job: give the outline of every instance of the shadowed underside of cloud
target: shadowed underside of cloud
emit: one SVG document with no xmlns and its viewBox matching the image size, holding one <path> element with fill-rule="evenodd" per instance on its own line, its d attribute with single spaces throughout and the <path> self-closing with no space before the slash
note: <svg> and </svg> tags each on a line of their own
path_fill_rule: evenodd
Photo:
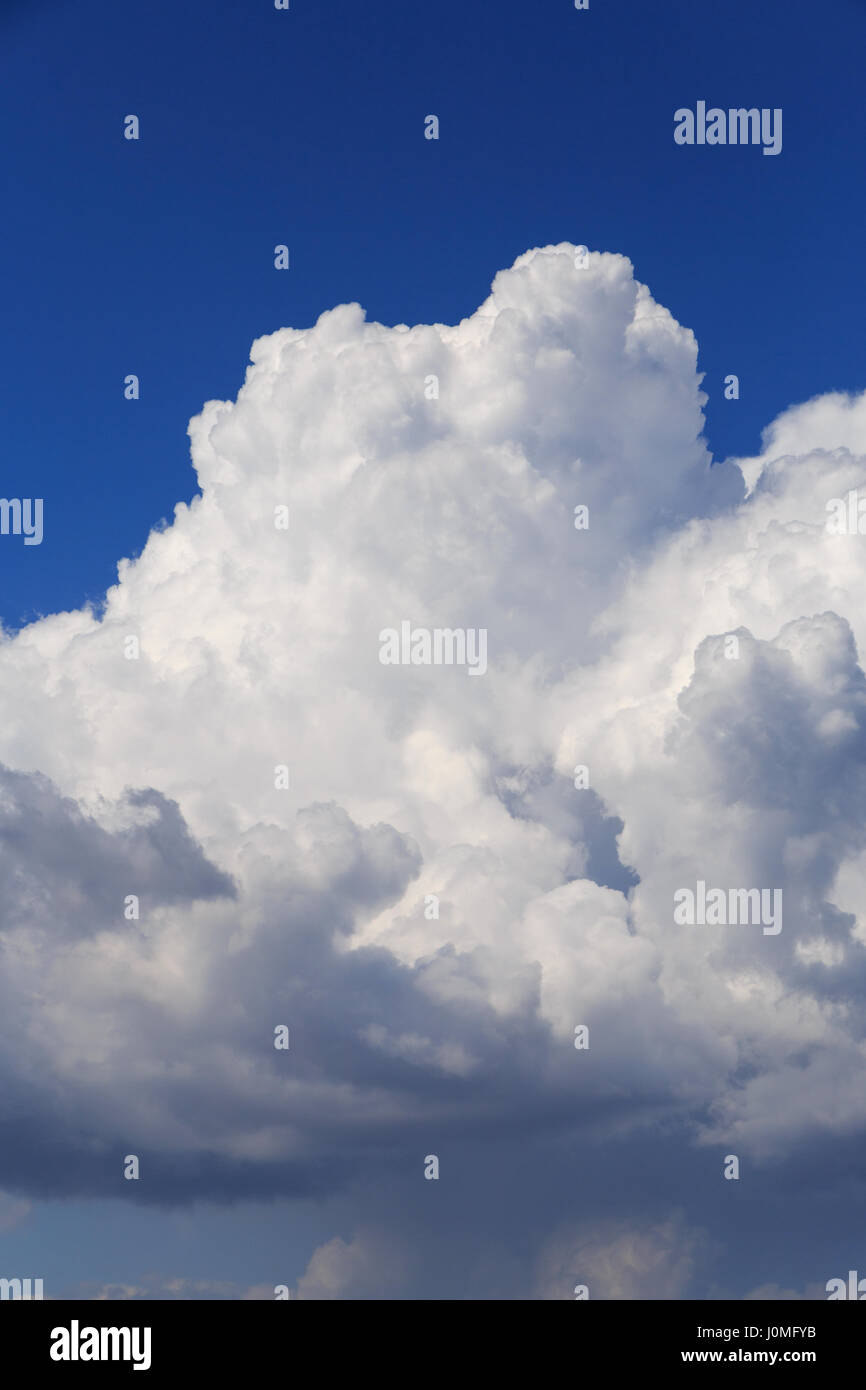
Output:
<svg viewBox="0 0 866 1390">
<path fill-rule="evenodd" d="M 495 278 L 490 298 L 458 327 L 369 324 L 356 304 L 256 341 L 237 402 L 210 402 L 189 428 L 202 493 L 120 571 L 103 610 L 53 615 L 0 642 L 0 947 L 2 954 L 0 1184 L 24 1194 L 116 1194 L 156 1202 L 331 1192 L 466 1134 L 493 1144 L 571 1133 L 614 1146 L 648 1125 L 686 1127 L 689 1164 L 711 1143 L 767 1163 L 796 1141 L 855 1137 L 864 1129 L 864 927 L 858 911 L 866 871 L 863 539 L 827 531 L 827 501 L 866 483 L 865 398 L 825 397 L 787 412 L 765 433 L 762 457 L 709 468 L 694 339 L 640 286 L 623 256 L 593 255 L 583 270 L 565 245 L 529 252 Z M 686 1288 L 700 1239 L 663 1213 L 642 1234 L 612 1226 L 557 1236 L 539 1254 L 539 1291 L 583 1253 L 617 1297 L 643 1296 L 625 1268 L 656 1268 L 669 1298 Z M 782 889 L 784 929 L 676 924 L 673 894 L 700 881 L 722 889 Z M 381 664 L 381 632 L 412 627 L 487 631 L 487 672 L 472 680 L 465 665 Z M 332 1247 L 307 1272 L 308 1288 L 342 1288 L 336 1268 L 368 1269 L 367 1255 Z M 142 1180 L 122 1182 L 121 1158 L 140 1155 Z M 589 1027 L 589 1049 L 572 1046 L 577 1026 Z M 123 916 L 129 894 L 140 899 L 138 919 Z"/>
</svg>

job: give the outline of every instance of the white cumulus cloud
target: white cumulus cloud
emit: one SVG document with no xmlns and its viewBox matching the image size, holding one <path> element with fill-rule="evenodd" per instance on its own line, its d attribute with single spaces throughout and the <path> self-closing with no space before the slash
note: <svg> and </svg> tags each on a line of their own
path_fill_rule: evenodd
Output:
<svg viewBox="0 0 866 1390">
<path fill-rule="evenodd" d="M 236 402 L 209 402 L 189 427 L 201 494 L 120 570 L 102 609 L 54 614 L 0 641 L 0 827 L 3 1083 L 17 1144 L 0 1150 L 0 1181 L 17 1190 L 102 1193 L 120 1153 L 135 1152 L 163 1197 L 326 1191 L 348 1179 L 359 1157 L 476 1126 L 582 1127 L 620 1135 L 652 1113 L 693 1118 L 695 1139 L 765 1159 L 801 1135 L 853 1133 L 864 1122 L 864 923 L 858 914 L 866 872 L 864 540 L 827 533 L 826 502 L 866 483 L 866 397 L 827 396 L 787 412 L 766 431 L 762 458 L 709 467 L 695 338 L 654 301 L 623 256 L 594 254 L 585 270 L 563 244 L 529 252 L 495 277 L 490 298 L 458 326 L 382 327 L 352 304 L 258 340 Z M 672 894 L 702 879 L 711 887 L 783 889 L 784 928 L 675 926 Z M 379 633 L 406 620 L 416 627 L 487 630 L 488 671 L 475 680 L 460 666 L 382 665 Z M 637 1272 L 631 1282 L 599 1245 L 589 1252 L 611 1290 L 684 1287 L 692 1256 L 659 1226 L 654 1237 L 611 1235 Z M 366 1280 L 366 1248 L 333 1244 L 317 1254 L 303 1287 L 331 1297 Z M 290 1027 L 290 1050 L 273 1049 L 277 1025 Z M 578 1024 L 591 1030 L 587 1052 L 571 1045 Z M 127 895 L 140 897 L 139 920 L 124 919 Z M 590 789 L 574 787 L 575 766 L 589 767 Z M 588 507 L 589 529 L 574 528 L 577 505 Z"/>
</svg>

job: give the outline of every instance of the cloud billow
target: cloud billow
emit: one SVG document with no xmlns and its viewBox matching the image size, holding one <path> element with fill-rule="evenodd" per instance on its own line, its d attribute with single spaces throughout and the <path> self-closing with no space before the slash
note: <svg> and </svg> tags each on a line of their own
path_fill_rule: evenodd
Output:
<svg viewBox="0 0 866 1390">
<path fill-rule="evenodd" d="M 709 468 L 695 338 L 654 301 L 623 256 L 593 254 L 584 270 L 563 244 L 529 252 L 495 277 L 490 298 L 460 325 L 380 326 L 350 304 L 256 341 L 237 402 L 209 402 L 189 428 L 201 494 L 125 562 L 99 616 L 89 609 L 47 617 L 0 642 L 0 680 L 10 717 L 0 724 L 4 1062 L 0 1068 L 12 1127 L 0 1150 L 0 1185 L 23 1193 L 116 1194 L 157 1201 L 337 1191 L 366 1163 L 388 1164 L 436 1136 L 583 1132 L 617 1142 L 648 1117 L 690 1126 L 689 1164 L 712 1142 L 766 1161 L 795 1140 L 856 1134 L 862 1126 L 863 928 L 857 914 L 863 886 L 864 560 L 857 538 L 828 534 L 825 501 L 866 483 L 866 413 L 861 398 L 825 397 L 788 412 L 766 433 L 761 457 Z M 672 894 L 700 879 L 723 887 L 783 889 L 784 931 L 676 925 Z M 487 631 L 487 669 L 474 681 L 455 665 L 381 663 L 379 633 L 407 621 L 419 628 Z M 651 1269 L 650 1234 L 551 1235 L 539 1289 L 574 1248 L 594 1251 L 611 1289 L 630 1289 L 604 1251 L 637 1248 Z M 683 1290 L 702 1242 L 665 1212 L 647 1230 L 664 1233 L 666 1289 Z M 317 1261 L 309 1287 L 340 1287 L 337 1245 Z M 814 1104 L 835 1066 L 853 1078 L 828 1107 Z M 141 1154 L 141 1182 L 117 1181 L 125 1152 Z M 140 894 L 140 919 L 123 920 L 125 895 Z M 585 1056 L 571 1042 L 579 1024 L 591 1030 Z M 272 1046 L 278 1024 L 292 1034 L 287 1052 Z M 367 1270 L 360 1245 L 346 1259 Z"/>
</svg>

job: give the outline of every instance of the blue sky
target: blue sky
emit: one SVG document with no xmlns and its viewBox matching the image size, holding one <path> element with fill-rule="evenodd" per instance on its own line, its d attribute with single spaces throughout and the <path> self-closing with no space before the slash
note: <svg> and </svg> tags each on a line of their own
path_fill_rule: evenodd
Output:
<svg viewBox="0 0 866 1390">
<path fill-rule="evenodd" d="M 487 299 L 493 277 L 530 248 L 569 242 L 627 256 L 654 299 L 697 336 L 708 448 L 715 460 L 759 454 L 761 431 L 784 410 L 824 392 L 866 389 L 862 304 L 864 217 L 862 73 L 866 6 L 853 0 L 731 0 L 725 5 L 596 0 L 582 13 L 567 0 L 440 0 L 435 6 L 294 0 L 285 14 L 263 0 L 118 5 L 114 0 L 35 1 L 0 8 L 0 166 L 4 196 L 3 496 L 44 498 L 44 543 L 0 540 L 0 619 L 11 632 L 45 615 L 101 603 L 122 558 L 139 556 L 151 531 L 197 492 L 186 427 L 207 401 L 236 399 L 254 341 L 283 328 L 308 328 L 335 305 L 357 302 L 382 325 L 457 324 Z M 0 1189 L 33 1204 L 25 1220 L 0 1218 L 3 1274 L 45 1278 L 49 1292 L 178 1278 L 252 1287 L 299 1280 L 318 1246 L 395 1222 L 431 1258 L 408 1286 L 419 1296 L 448 1297 L 455 1266 L 476 1271 L 457 1296 L 519 1296 L 536 1237 L 569 1208 L 576 1152 L 582 1157 L 587 1207 L 612 1225 L 602 1239 L 618 1249 L 620 1219 L 644 1220 L 662 1244 L 703 1251 L 691 1282 L 673 1271 L 670 1296 L 737 1296 L 764 1284 L 801 1290 L 850 1267 L 846 1233 L 864 1206 L 861 1135 L 854 1125 L 826 1146 L 810 1134 L 787 1167 L 767 1139 L 768 1162 L 743 1194 L 708 1178 L 688 1148 L 701 1126 L 716 1137 L 715 1166 L 731 1141 L 712 1127 L 712 1088 L 699 1086 L 659 1016 L 651 1015 L 639 1045 L 662 1035 L 681 1088 L 668 1112 L 655 1073 L 633 1083 L 652 1129 L 607 1147 L 617 1121 L 571 1144 L 560 1079 L 540 1101 L 538 1149 L 520 1148 L 535 1083 L 521 1076 L 515 1109 L 450 1137 L 450 1220 L 430 1215 L 440 1191 L 405 1175 L 431 1141 L 412 1106 L 404 1145 L 379 1118 L 377 1088 L 365 1111 L 304 1156 L 297 1198 L 263 1165 L 263 1204 L 249 1202 L 250 1175 L 234 1153 L 223 1190 L 192 1201 L 172 1171 L 172 1129 L 153 1165 L 162 1185 L 131 1198 L 51 1168 L 96 1150 L 113 1164 L 124 1143 L 90 1112 L 33 1121 L 15 1086 L 13 1113 L 27 1123 L 0 1120 Z M 17 715 L 0 763 L 43 771 L 68 798 L 120 797 L 123 784 L 152 785 L 177 802 L 210 861 L 239 874 L 221 855 L 227 830 L 201 808 L 223 796 L 247 829 L 267 821 L 238 756 L 237 785 L 184 765 L 175 782 L 147 762 L 147 721 L 138 746 L 87 752 L 93 728 L 125 717 L 127 686 L 86 690 L 72 660 L 52 656 L 33 675 L 33 730 Z M 696 104 L 783 108 L 783 150 L 682 148 L 673 143 L 674 110 Z M 405 975 L 372 944 L 382 980 L 348 976 L 347 992 L 407 1008 L 401 1037 L 414 1036 Z M 546 828 L 574 827 L 549 785 L 555 739 L 519 791 Z M 348 894 L 360 915 L 389 897 L 377 847 Z M 40 726 L 43 692 L 69 689 L 69 746 Z M 345 801 L 366 826 L 395 815 L 401 798 L 392 789 Z M 743 697 L 761 730 L 779 720 L 759 667 Z M 200 686 L 165 765 L 205 727 L 209 686 Z M 675 431 L 670 470 L 661 444 L 649 450 L 675 501 L 688 444 Z M 644 874 L 625 854 L 594 886 L 625 888 Z M 146 851 L 119 821 L 114 850 L 125 874 Z M 270 1027 L 267 960 L 244 1001 Z M 485 1022 L 477 1046 L 499 1087 L 498 1033 Z M 417 1091 L 434 1114 L 448 1099 L 441 1075 L 425 1076 Z M 513 730 L 495 767 L 501 781 L 521 777 Z M 345 883 L 340 869 L 316 920 L 339 919 Z M 381 1085 L 418 1099 L 394 1058 L 383 1064 Z M 595 803 L 575 837 L 609 846 Z M 676 390 L 659 387 L 662 411 L 694 423 Z M 303 786 L 308 801 L 340 799 L 326 775 Z M 190 851 L 188 909 L 202 906 L 199 862 Z M 617 1073 L 597 1109 L 633 1093 Z M 626 790 L 605 799 L 611 815 L 628 819 Z M 631 514 L 622 548 L 641 551 L 640 529 Z M 273 269 L 276 244 L 290 246 L 291 271 Z M 332 1063 L 345 1044 L 341 1033 L 320 1040 Z M 127 113 L 141 119 L 140 141 L 122 138 Z M 791 838 L 819 832 L 792 810 Z M 263 841 L 254 851 L 264 867 L 284 854 Z M 126 374 L 140 376 L 141 400 L 124 400 Z M 424 116 L 439 116 L 440 140 L 424 140 Z M 77 914 L 91 889 L 85 871 L 70 911 Z M 726 374 L 739 375 L 740 399 L 724 400 Z M 324 845 L 343 841 L 340 821 L 320 832 Z M 363 408 L 352 403 L 347 429 L 365 426 Z M 745 1088 L 751 1062 L 742 1060 L 731 1089 Z M 322 386 L 321 417 L 340 412 Z M 422 813 L 397 829 L 419 838 Z M 170 722 L 191 686 L 159 714 Z M 638 834 L 630 850 L 653 858 Z M 707 493 L 706 515 L 726 504 Z M 665 436 L 648 412 L 647 434 Z M 780 603 L 777 628 L 794 618 Z M 587 584 L 587 612 L 601 591 Z"/>
<path fill-rule="evenodd" d="M 4 486 L 9 496 L 44 496 L 47 533 L 42 547 L 4 546 L 0 617 L 8 625 L 100 597 L 116 577 L 116 560 L 139 553 L 150 529 L 196 490 L 184 431 L 205 400 L 236 396 L 253 339 L 283 326 L 308 326 L 335 303 L 357 301 L 381 323 L 458 322 L 485 298 L 493 274 L 529 247 L 568 240 L 630 256 L 638 279 L 697 336 L 707 395 L 708 442 L 715 458 L 756 452 L 762 427 L 785 407 L 823 390 L 859 390 L 866 375 L 860 294 L 865 194 L 857 156 L 866 120 L 860 98 L 866 10 L 860 2 L 836 0 L 818 13 L 810 0 L 734 0 L 723 6 L 600 0 L 581 13 L 564 0 L 411 6 L 388 0 L 372 6 L 299 0 L 279 14 L 263 1 L 129 7 L 83 0 L 73 5 L 36 0 L 4 9 L 1 167 L 4 190 Z M 715 150 L 674 146 L 673 111 L 698 101 L 784 108 L 784 151 L 773 159 L 750 147 Z M 273 269 L 273 246 L 289 244 L 293 268 L 283 275 Z M 122 119 L 132 111 L 142 120 L 138 144 L 122 139 Z M 125 402 L 122 381 L 132 371 L 141 378 L 141 400 Z M 740 376 L 740 400 L 725 402 L 722 383 L 729 371 Z M 440 141 L 423 140 L 423 117 L 440 115 Z"/>
</svg>

